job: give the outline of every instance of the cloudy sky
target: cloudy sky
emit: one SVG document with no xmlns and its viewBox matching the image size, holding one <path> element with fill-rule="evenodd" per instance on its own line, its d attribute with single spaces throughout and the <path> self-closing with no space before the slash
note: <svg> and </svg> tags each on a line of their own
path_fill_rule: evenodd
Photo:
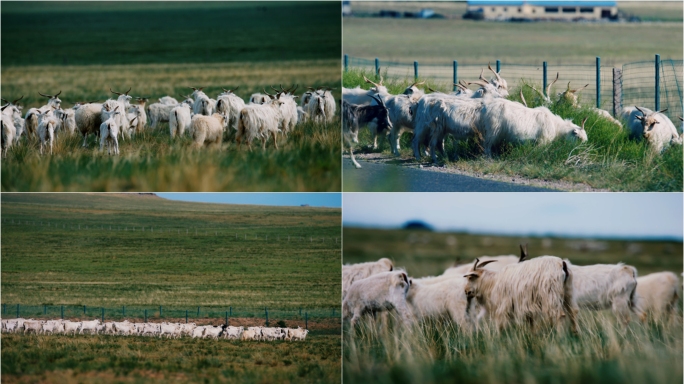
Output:
<svg viewBox="0 0 684 384">
<path fill-rule="evenodd" d="M 308 204 L 313 207 L 328 207 L 341 208 L 341 193 L 157 193 L 157 195 L 166 199 L 196 202 L 236 204 L 270 205 L 275 206 L 298 206 L 302 204 Z"/>
<path fill-rule="evenodd" d="M 597 237 L 619 237 L 658 238 L 667 237 L 681 240 L 683 236 L 683 198 L 681 193 L 345 193 L 343 197 L 343 222 L 345 226 L 358 226 L 388 228 L 397 228 L 409 220 L 422 220 L 440 231 L 466 231 L 476 233 L 506 234 L 519 235 L 552 234 L 564 236 Z"/>
</svg>

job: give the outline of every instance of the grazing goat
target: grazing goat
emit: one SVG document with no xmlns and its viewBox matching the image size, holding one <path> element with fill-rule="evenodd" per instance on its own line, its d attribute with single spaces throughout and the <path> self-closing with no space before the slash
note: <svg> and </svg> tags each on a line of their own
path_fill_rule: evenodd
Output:
<svg viewBox="0 0 684 384">
<path fill-rule="evenodd" d="M 194 114 L 199 114 L 207 116 L 211 116 L 214 112 L 216 106 L 216 102 L 208 97 L 202 90 L 204 88 L 198 88 L 190 87 L 193 91 L 192 96 L 194 99 L 194 103 L 192 108 Z"/>
<path fill-rule="evenodd" d="M 118 119 L 118 115 L 122 114 L 118 111 L 119 106 L 117 106 L 111 111 L 107 111 L 106 116 L 106 120 L 100 125 L 100 150 L 102 150 L 105 143 L 107 143 L 108 153 L 110 156 L 112 144 L 114 145 L 114 154 L 119 155 L 118 135 L 120 130 Z"/>
<path fill-rule="evenodd" d="M 652 319 L 658 321 L 671 321 L 677 319 L 677 305 L 681 292 L 681 285 L 676 274 L 669 272 L 660 272 L 647 275 L 637 278 L 636 292 L 638 297 L 638 304 L 639 310 Z"/>
<path fill-rule="evenodd" d="M 25 129 L 25 120 L 22 116 L 21 112 L 22 108 L 21 106 L 17 104 L 23 98 L 23 94 L 21 97 L 10 102 L 5 99 L 1 99 L 5 103 L 7 108 L 3 109 L 2 113 L 6 115 L 11 119 L 15 129 L 14 141 L 18 142 Z"/>
<path fill-rule="evenodd" d="M 563 137 L 574 140 L 587 141 L 587 135 L 584 127 L 587 117 L 582 122 L 582 126 L 577 126 L 570 120 L 565 120 L 554 114 L 545 107 L 539 107 L 532 109 L 526 108 L 522 104 L 504 99 L 494 99 L 484 104 L 481 118 L 482 134 L 484 138 L 483 146 L 486 155 L 491 158 L 493 145 L 503 142 L 521 142 L 533 140 L 540 144 L 547 144 L 559 137 Z"/>
<path fill-rule="evenodd" d="M 358 134 L 360 125 L 365 125 L 376 119 L 376 125 L 379 130 L 392 129 L 392 124 L 389 118 L 389 112 L 381 97 L 370 96 L 377 101 L 378 105 L 357 105 L 351 104 L 343 100 L 342 111 L 344 124 L 343 129 L 343 134 L 345 142 L 349 145 L 352 162 L 357 169 L 362 167 L 355 159 L 353 153 L 353 144 L 358 142 Z"/>
<path fill-rule="evenodd" d="M 97 103 L 89 103 L 82 105 L 76 110 L 74 118 L 75 118 L 76 125 L 83 137 L 83 147 L 87 147 L 87 138 L 88 134 L 99 134 L 99 131 L 102 121 L 101 111 L 102 113 L 103 104 Z"/>
<path fill-rule="evenodd" d="M 420 320 L 424 318 L 438 318 L 446 316 L 462 329 L 469 330 L 474 325 L 476 321 L 468 310 L 470 303 L 465 293 L 466 279 L 461 276 L 452 276 L 435 283 L 425 283 L 416 279 L 411 280 L 410 288 L 407 297 L 407 302 L 416 320 Z"/>
<path fill-rule="evenodd" d="M 150 121 L 150 128 L 155 129 L 159 123 L 164 122 L 169 122 L 171 112 L 179 103 L 177 102 L 173 104 L 169 103 L 154 103 L 148 106 Z M 185 100 L 181 103 L 189 105 L 191 109 L 194 104 L 194 100 L 188 96 L 180 96 Z M 160 99 L 160 101 L 164 99 L 167 97 Z"/>
<path fill-rule="evenodd" d="M 391 260 L 386 258 L 381 258 L 380 260 L 373 262 L 369 262 L 347 265 L 343 265 L 342 270 L 342 298 L 344 299 L 349 288 L 354 281 L 362 279 L 377 273 L 384 272 L 393 271 L 394 266 Z"/>
<path fill-rule="evenodd" d="M 36 138 L 38 126 L 40 122 L 39 117 L 41 113 L 47 111 L 48 109 L 52 111 L 59 109 L 61 105 L 61 101 L 58 97 L 61 93 L 61 89 L 57 94 L 53 95 L 46 95 L 39 92 L 40 95 L 49 99 L 47 104 L 39 108 L 33 108 L 29 109 L 25 116 L 25 124 L 27 135 L 32 138 Z"/>
<path fill-rule="evenodd" d="M 410 310 L 407 304 L 406 299 L 410 285 L 407 274 L 403 271 L 393 271 L 374 274 L 366 278 L 355 281 L 349 288 L 346 296 L 343 302 L 343 317 L 346 319 L 351 318 L 351 327 L 353 328 L 361 316 L 368 313 L 375 313 L 381 311 L 387 311 L 396 310 L 404 324 L 409 324 L 411 319 Z"/>
<path fill-rule="evenodd" d="M 54 113 L 50 108 L 44 112 L 36 112 L 36 115 L 38 115 L 38 119 L 40 122 L 38 126 L 38 133 L 40 141 L 40 153 L 42 156 L 44 147 L 48 144 L 50 151 L 50 155 L 54 154 L 53 153 L 53 147 L 54 143 L 55 133 L 60 123 L 60 121 L 55 117 Z"/>
<path fill-rule="evenodd" d="M 573 276 L 566 263 L 559 258 L 551 256 L 542 256 L 520 263 L 509 265 L 497 271 L 482 269 L 484 265 L 496 261 L 492 260 L 480 264 L 478 258 L 469 274 L 464 275 L 467 279 L 465 290 L 468 298 L 476 300 L 493 319 L 498 329 L 503 329 L 510 321 L 519 324 L 528 323 L 534 328 L 537 324 L 548 325 L 553 325 L 564 316 L 570 321 L 572 331 L 577 333 L 577 325 L 576 321 L 577 305 L 573 296 Z"/>
<path fill-rule="evenodd" d="M 2 157 L 6 158 L 8 150 L 12 145 L 15 139 L 16 134 L 16 128 L 13 121 L 11 117 L 3 113 L 8 108 L 9 104 L 2 107 L 2 112 L 0 123 L 2 125 L 1 130 L 1 139 Z"/>
<path fill-rule="evenodd" d="M 136 123 L 134 127 L 134 133 L 142 133 L 147 123 L 147 115 L 145 111 L 145 107 L 148 100 L 147 98 L 142 98 L 136 97 L 137 105 L 132 105 L 129 110 L 133 112 L 128 114 L 128 120 L 133 120 L 134 116 L 136 119 Z"/>
<path fill-rule="evenodd" d="M 245 101 L 234 93 L 239 87 L 239 86 L 234 89 L 223 89 L 225 92 L 218 96 L 217 100 L 216 109 L 217 112 L 225 115 L 228 120 L 228 126 L 237 132 L 238 121 L 240 112 L 245 106 Z"/>
</svg>

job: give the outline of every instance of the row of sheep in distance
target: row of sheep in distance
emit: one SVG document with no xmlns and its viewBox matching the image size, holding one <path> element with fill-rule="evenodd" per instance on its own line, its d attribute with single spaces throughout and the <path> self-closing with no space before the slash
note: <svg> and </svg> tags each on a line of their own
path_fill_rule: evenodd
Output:
<svg viewBox="0 0 684 384">
<path fill-rule="evenodd" d="M 534 141 L 540 144 L 546 144 L 556 139 L 566 139 L 583 142 L 589 139 L 584 125 L 587 118 L 579 125 L 569 119 L 565 119 L 551 112 L 548 107 L 555 104 L 565 104 L 573 108 L 579 108 L 577 96 L 586 87 L 571 89 L 569 81 L 565 91 L 558 93 L 556 102 L 551 99 L 551 88 L 559 77 L 548 85 L 545 93 L 540 92 L 533 86 L 525 83 L 541 97 L 542 105 L 535 108 L 528 108 L 521 88 L 520 94 L 521 102 L 508 100 L 509 93 L 507 81 L 489 66 L 493 76 L 489 81 L 483 77 L 484 68 L 478 80 L 471 82 L 460 81 L 456 92 L 444 93 L 428 89 L 433 92 L 427 94 L 416 86 L 424 83 L 414 82 L 399 95 L 391 95 L 381 79 L 376 83 L 364 76 L 365 82 L 373 85 L 368 91 L 360 87 L 343 89 L 342 113 L 344 120 L 344 138 L 349 146 L 352 162 L 356 168 L 361 168 L 353 154 L 352 145 L 358 142 L 359 127 L 368 125 L 373 138 L 373 149 L 378 149 L 377 136 L 388 136 L 392 153 L 399 156 L 399 140 L 402 133 L 413 132 L 412 150 L 417 161 L 421 158 L 421 146 L 428 147 L 433 162 L 437 162 L 436 150 L 444 154 L 444 139 L 450 134 L 455 140 L 480 139 L 486 156 L 491 157 L 493 147 L 503 142 L 516 143 Z M 672 144 L 682 145 L 682 136 L 668 117 L 661 113 L 668 109 L 654 112 L 646 107 L 623 107 L 619 117 L 625 119 L 630 139 L 645 140 L 652 149 L 659 153 Z M 599 118 L 606 120 L 622 129 L 622 123 L 605 110 L 592 108 Z M 475 92 L 467 87 L 474 84 L 480 87 Z"/>
<path fill-rule="evenodd" d="M 1 323 L 1 329 L 3 333 L 65 334 L 63 335 L 90 334 L 119 335 L 128 336 L 146 336 L 176 338 L 186 336 L 194 338 L 202 338 L 270 341 L 275 340 L 285 340 L 292 341 L 305 339 L 309 331 L 300 327 L 295 329 L 276 327 L 237 327 L 224 324 L 220 326 L 205 325 L 200 327 L 194 323 L 155 323 L 151 322 L 141 323 L 130 322 L 126 320 L 122 322 L 108 322 L 102 323 L 98 320 L 87 321 L 53 320 L 41 320 L 19 318 L 15 319 L 3 319 Z"/>
<path fill-rule="evenodd" d="M 168 122 L 171 138 L 188 134 L 192 137 L 196 147 L 213 144 L 221 144 L 225 132 L 228 139 L 234 136 L 238 146 L 245 142 L 250 148 L 254 139 L 261 140 L 263 149 L 271 136 L 277 149 L 277 133 L 286 138 L 296 125 L 310 120 L 317 123 L 331 122 L 336 112 L 336 103 L 330 88 L 310 88 L 300 96 L 294 96 L 297 84 L 287 89 L 270 87 L 275 91 L 252 94 L 247 103 L 233 92 L 240 88 L 226 89 L 214 99 L 205 94 L 202 88 L 189 87 L 194 91 L 189 95 L 183 97 L 181 102 L 170 96 L 161 97 L 158 102 L 147 105 L 148 99 L 137 97 L 135 103 L 131 103 L 130 89 L 123 93 L 110 91 L 118 96 L 116 100 L 109 99 L 103 103 L 93 102 L 77 102 L 72 108 L 63 108 L 59 98 L 60 92 L 54 95 L 39 94 L 49 99 L 41 108 L 31 108 L 22 119 L 22 108 L 18 103 L 24 96 L 10 102 L 3 98 L 2 115 L 2 151 L 4 157 L 12 145 L 18 143 L 22 136 L 26 136 L 28 142 L 40 140 L 40 153 L 47 145 L 51 154 L 56 134 L 74 135 L 78 131 L 83 137 L 83 147 L 87 146 L 88 134 L 100 135 L 100 150 L 107 144 L 109 153 L 119 154 L 119 140 L 129 140 L 136 134 L 148 129 L 154 130 L 162 122 Z"/>
<path fill-rule="evenodd" d="M 385 258 L 376 261 L 343 266 L 343 317 L 350 320 L 352 328 L 363 315 L 385 311 L 394 311 L 405 325 L 429 318 L 448 318 L 463 331 L 476 330 L 483 319 L 490 319 L 499 331 L 512 324 L 536 326 L 543 324 L 561 326 L 561 319 L 568 320 L 572 332 L 577 332 L 577 310 L 588 311 L 610 309 L 623 325 L 627 325 L 633 315 L 643 322 L 649 319 L 668 322 L 677 319 L 677 306 L 681 285 L 676 274 L 667 271 L 638 277 L 636 268 L 622 263 L 579 266 L 555 256 L 542 256 L 528 259 L 527 246 L 521 246 L 521 256 L 508 255 L 491 257 L 483 256 L 471 263 L 451 266 L 438 276 L 412 278 L 405 270 L 395 269 L 392 261 Z"/>
</svg>

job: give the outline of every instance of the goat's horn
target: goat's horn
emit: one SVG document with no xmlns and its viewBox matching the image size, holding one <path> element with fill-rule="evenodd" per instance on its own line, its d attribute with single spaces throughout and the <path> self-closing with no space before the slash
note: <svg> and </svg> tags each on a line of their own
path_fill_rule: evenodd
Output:
<svg viewBox="0 0 684 384">
<path fill-rule="evenodd" d="M 197 89 L 193 87 L 188 87 L 194 91 L 197 91 Z"/>
<path fill-rule="evenodd" d="M 39 92 L 38 92 L 40 95 L 45 97 L 52 98 L 52 96 L 43 94 Z"/>
<path fill-rule="evenodd" d="M 0 98 L 0 101 L 1 99 L 4 103 L 9 104 L 9 101 L 3 98 Z"/>
<path fill-rule="evenodd" d="M 646 114 L 642 109 L 637 106 L 634 107 L 638 110 L 638 111 L 642 113 L 643 116 L 646 116 Z"/>
<path fill-rule="evenodd" d="M 523 106 L 524 104 L 526 108 L 527 106 L 527 104 L 523 94 L 522 87 L 520 90 L 520 95 Z"/>
<path fill-rule="evenodd" d="M 13 101 L 12 104 L 16 105 L 16 103 L 22 99 L 23 99 L 23 94 L 21 97 Z"/>
<path fill-rule="evenodd" d="M 559 73 L 557 71 L 557 75 L 555 79 L 547 86 L 546 93 L 547 97 L 551 98 L 550 97 L 550 93 L 551 87 L 557 81 L 559 77 Z"/>
<path fill-rule="evenodd" d="M 265 88 L 262 88 L 262 89 L 265 94 L 269 96 L 273 96 L 273 95 L 268 93 L 268 92 L 265 91 Z"/>
<path fill-rule="evenodd" d="M 132 87 L 129 87 L 129 90 L 128 90 L 123 94 L 127 95 L 129 95 L 127 94 L 131 91 Z"/>
<path fill-rule="evenodd" d="M 490 263 L 496 262 L 498 260 L 490 260 L 486 261 L 479 263 L 478 268 L 480 269 Z"/>
<path fill-rule="evenodd" d="M 658 113 L 662 113 L 667 111 L 669 109 L 667 108 L 656 112 L 655 111 L 656 115 Z"/>
<path fill-rule="evenodd" d="M 427 87 L 430 92 L 435 93 L 436 91 L 428 86 Z"/>
<path fill-rule="evenodd" d="M 588 84 L 586 84 L 586 85 L 580 88 L 574 89 L 575 90 L 567 89 L 572 93 L 576 93 L 580 92 L 584 89 L 590 85 Z"/>
<path fill-rule="evenodd" d="M 496 77 L 499 83 L 500 81 L 501 83 L 501 78 L 498 73 L 491 68 L 491 65 L 488 61 L 488 68 Z"/>
<path fill-rule="evenodd" d="M 683 119 L 682 116 L 676 116 L 681 120 L 679 121 L 684 121 L 684 117 Z"/>
<path fill-rule="evenodd" d="M 298 87 L 298 84 L 295 84 L 293 89 L 292 87 L 292 90 L 288 90 L 289 93 L 294 94 L 294 93 Z"/>
<path fill-rule="evenodd" d="M 122 95 L 122 93 L 119 93 L 112 90 L 110 86 L 110 91 L 115 94 L 120 95 Z"/>
<path fill-rule="evenodd" d="M 589 117 L 585 117 L 582 121 L 582 122 L 581 126 L 584 131 L 585 128 L 585 124 L 588 118 Z"/>
<path fill-rule="evenodd" d="M 489 80 L 488 82 L 483 76 L 483 72 L 484 70 L 482 67 L 481 72 L 479 76 L 479 79 L 483 81 L 488 84 L 489 84 Z"/>
<path fill-rule="evenodd" d="M 483 80 L 483 82 L 482 83 L 479 79 L 478 81 L 468 82 L 466 82 L 468 85 L 475 84 L 479 85 L 483 87 L 490 83 Z"/>
<path fill-rule="evenodd" d="M 55 98 L 60 95 L 62 91 L 60 90 L 55 96 L 54 94 L 54 98 Z"/>
<path fill-rule="evenodd" d="M 271 90 L 274 90 L 276 93 L 280 91 L 272 86 L 269 87 L 273 89 Z M 282 85 L 281 88 L 282 90 Z"/>
</svg>

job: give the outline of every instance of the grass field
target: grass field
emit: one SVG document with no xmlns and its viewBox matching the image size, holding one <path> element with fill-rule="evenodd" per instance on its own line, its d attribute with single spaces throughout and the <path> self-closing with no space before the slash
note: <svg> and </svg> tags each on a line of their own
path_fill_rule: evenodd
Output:
<svg viewBox="0 0 684 384">
<path fill-rule="evenodd" d="M 340 245 L 333 239 L 340 236 L 340 209 L 227 205 L 176 202 L 159 198 L 134 195 L 100 194 L 14 194 L 2 193 L 2 302 L 30 305 L 55 304 L 118 307 L 122 305 L 214 306 L 291 308 L 306 307 L 339 307 L 340 277 Z M 36 225 L 25 225 L 30 220 Z"/>
<path fill-rule="evenodd" d="M 327 2 L 259 2 L 194 2 L 190 3 L 118 2 L 40 2 L 22 3 L 6 3 L 2 8 L 2 66 L 31 65 L 70 65 L 158 63 L 211 63 L 339 59 L 341 26 L 339 4 Z"/>
<path fill-rule="evenodd" d="M 630 62 L 652 60 L 655 54 L 660 54 L 663 59 L 682 60 L 683 36 L 680 23 L 618 23 L 557 23 L 553 22 L 519 23 L 485 22 L 455 19 L 432 19 L 428 20 L 408 19 L 355 18 L 345 17 L 343 21 L 343 49 L 345 54 L 366 59 L 379 58 L 384 61 L 412 62 L 416 60 L 422 64 L 449 64 L 454 60 L 458 60 L 459 64 L 480 64 L 499 59 L 504 63 L 538 65 L 546 60 L 551 66 L 559 64 L 593 64 L 599 55 L 603 66 L 618 66 Z M 679 11 L 668 11 L 669 14 L 678 15 L 681 22 L 682 4 L 678 3 Z"/>
<path fill-rule="evenodd" d="M 256 206 L 177 202 L 148 195 L 128 194 L 2 194 L 2 303 L 8 305 L 3 317 L 13 317 L 14 302 L 23 305 L 22 315 L 43 318 L 43 305 L 49 306 L 47 318 L 60 318 L 60 305 L 66 305 L 65 318 L 88 319 L 101 318 L 100 306 L 107 308 L 106 320 L 121 319 L 122 306 L 126 306 L 126 319 L 143 322 L 143 308 L 149 309 L 149 321 L 185 322 L 185 310 L 190 310 L 189 320 L 201 324 L 223 324 L 225 311 L 232 307 L 231 325 L 265 325 L 263 310 L 268 306 L 271 327 L 282 321 L 288 327 L 305 326 L 305 319 L 296 312 L 300 308 L 309 313 L 308 326 L 311 332 L 304 343 L 252 343 L 183 339 L 177 340 L 98 336 L 27 336 L 2 334 L 2 362 L 3 382 L 63 381 L 134 382 L 148 381 L 171 382 L 338 382 L 341 368 L 340 319 L 340 209 L 326 208 Z M 192 312 L 201 306 L 200 317 Z M 164 305 L 163 317 L 156 309 Z M 86 316 L 79 308 L 88 307 Z M 333 318 L 331 308 L 338 309 Z"/>
<path fill-rule="evenodd" d="M 97 336 L 56 336 L 14 335 L 2 334 L 2 362 L 3 382 L 12 383 L 43 382 L 47 381 L 66 383 L 89 382 L 117 383 L 160 382 L 184 383 L 189 382 L 219 382 L 252 383 L 274 382 L 289 383 L 328 383 L 339 382 L 341 350 L 339 335 L 319 336 L 311 333 L 304 342 L 244 342 L 240 341 L 189 339 L 161 339 L 145 337 Z"/>
<path fill-rule="evenodd" d="M 589 108 L 576 109 L 566 106 L 553 104 L 550 108 L 552 112 L 579 125 L 584 117 L 588 117 L 585 127 L 588 135 L 588 142 L 580 145 L 567 141 L 557 140 L 547 145 L 537 145 L 531 142 L 521 145 L 506 145 L 499 148 L 498 154 L 489 159 L 485 157 L 479 143 L 472 141 L 455 143 L 448 140 L 445 147 L 450 159 L 440 158 L 447 166 L 473 173 L 498 174 L 544 180 L 557 180 L 585 184 L 595 188 L 617 191 L 682 191 L 682 146 L 672 146 L 659 155 L 650 150 L 644 141 L 638 142 L 629 139 L 627 131 L 600 117 Z M 360 70 L 351 70 L 344 73 L 343 84 L 347 88 L 361 85 L 364 89 L 371 85 L 363 82 L 363 75 L 371 75 Z M 400 94 L 414 79 L 390 78 L 385 81 L 391 94 Z M 401 161 L 410 161 L 413 157 L 411 146 L 412 135 L 404 134 L 401 141 Z M 524 87 L 523 92 L 530 108 L 541 105 L 541 100 L 529 87 Z M 359 137 L 363 147 L 371 143 L 370 133 L 363 129 Z M 509 99 L 519 101 L 519 88 L 510 90 Z M 382 150 L 387 156 L 391 155 L 386 139 L 377 141 L 383 144 Z M 448 85 L 428 83 L 426 86 L 446 90 Z M 453 161 L 455 153 L 459 159 Z"/>
<path fill-rule="evenodd" d="M 448 382 L 479 383 L 517 382 L 538 383 L 669 383 L 682 381 L 683 344 L 681 320 L 668 324 L 651 322 L 647 324 L 633 322 L 623 331 L 609 311 L 589 312 L 580 310 L 579 336 L 572 336 L 566 332 L 547 331 L 534 335 L 523 329 L 511 328 L 500 334 L 494 333 L 486 321 L 476 334 L 467 334 L 447 322 L 427 321 L 405 330 L 382 322 L 363 321 L 356 331 L 344 330 L 343 379 L 350 383 L 371 381 L 381 383 L 399 382 L 444 383 Z M 440 274 L 457 260 L 462 263 L 482 255 L 516 254 L 519 242 L 529 243 L 530 257 L 545 254 L 568 258 L 575 264 L 612 263 L 622 261 L 638 268 L 640 275 L 666 270 L 682 273 L 682 243 L 673 241 L 593 240 L 550 238 L 528 238 L 400 230 L 381 230 L 344 227 L 344 263 L 356 263 L 386 257 L 393 259 L 396 266 L 405 267 L 411 276 L 416 277 Z"/>
<path fill-rule="evenodd" d="M 131 88 L 131 96 L 150 98 L 152 102 L 165 95 L 179 96 L 191 93 L 190 87 L 203 87 L 208 96 L 215 98 L 224 88 L 237 89 L 236 94 L 247 100 L 250 94 L 282 84 L 285 88 L 298 83 L 298 94 L 303 93 L 307 86 L 340 88 L 339 54 L 341 49 L 339 7 L 331 3 L 249 3 L 223 2 L 175 3 L 165 9 L 161 3 L 36 2 L 7 4 L 2 10 L 2 97 L 8 99 L 24 98 L 21 102 L 25 109 L 41 106 L 47 101 L 37 93 L 60 94 L 63 107 L 70 107 L 77 101 L 103 101 L 114 96 L 108 88 L 121 92 Z M 23 139 L 2 162 L 2 191 L 339 191 L 341 187 L 339 120 L 324 125 L 300 124 L 287 141 L 281 140 L 278 152 L 270 145 L 265 152 L 256 147 L 252 152 L 236 149 L 233 131 L 226 135 L 221 150 L 191 150 L 189 138 L 171 143 L 166 123 L 131 142 L 122 143 L 120 157 L 110 157 L 99 152 L 94 137 L 90 138 L 89 149 L 82 149 L 77 138 L 58 137 L 54 156 L 39 156 L 37 143 Z M 116 44 L 111 36 L 117 36 L 124 44 Z M 27 50 L 27 43 L 41 50 Z M 339 89 L 332 93 L 339 100 Z"/>
</svg>

